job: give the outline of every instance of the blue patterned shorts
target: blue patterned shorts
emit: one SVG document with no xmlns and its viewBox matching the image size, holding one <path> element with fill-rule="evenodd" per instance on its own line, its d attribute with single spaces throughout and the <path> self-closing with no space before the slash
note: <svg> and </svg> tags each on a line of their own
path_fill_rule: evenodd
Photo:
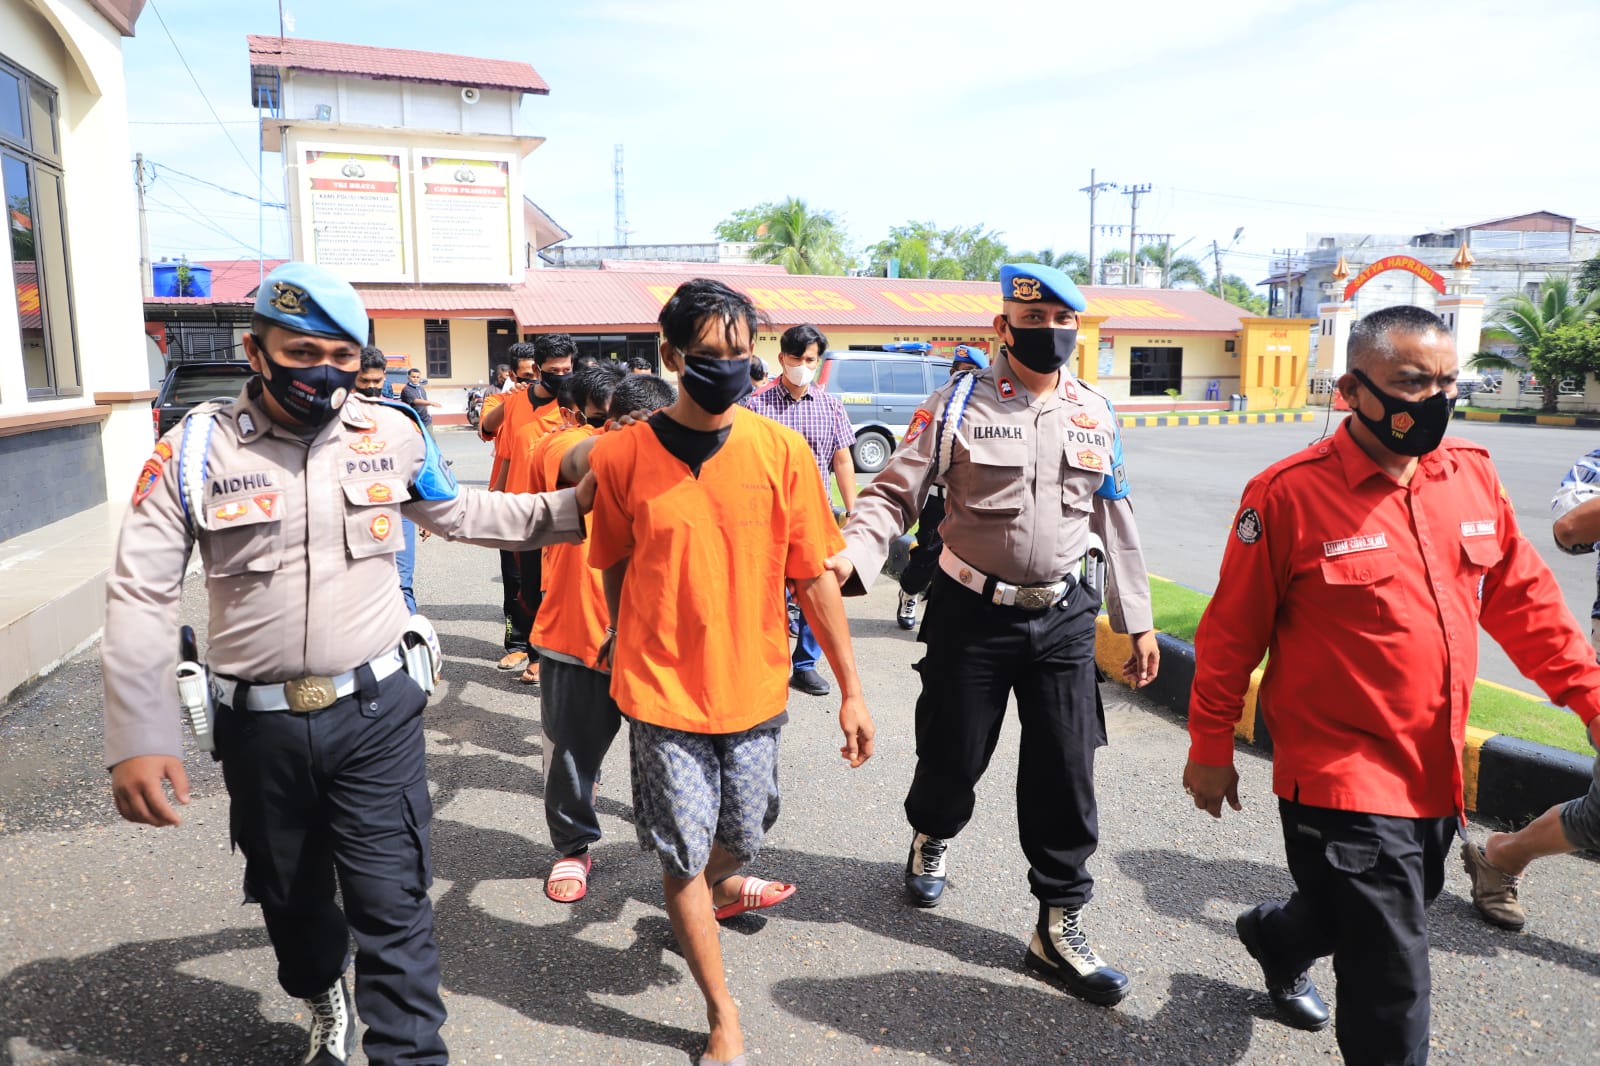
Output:
<svg viewBox="0 0 1600 1066">
<path fill-rule="evenodd" d="M 757 857 L 765 832 L 775 823 L 779 812 L 777 758 L 780 727 L 767 723 L 745 732 L 730 734 L 694 734 L 632 720 L 630 738 L 633 802 L 640 849 L 656 852 L 667 875 L 684 881 L 698 876 L 707 866 L 714 841 L 743 865 Z"/>
</svg>

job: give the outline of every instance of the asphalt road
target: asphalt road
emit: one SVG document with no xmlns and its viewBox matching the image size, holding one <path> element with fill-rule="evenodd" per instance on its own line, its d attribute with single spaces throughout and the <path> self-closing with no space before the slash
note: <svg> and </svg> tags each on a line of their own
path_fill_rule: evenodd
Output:
<svg viewBox="0 0 1600 1066">
<path fill-rule="evenodd" d="M 1239 426 L 1131 428 L 1122 432 L 1140 531 L 1151 572 L 1205 592 L 1215 590 L 1223 545 L 1231 529 L 1241 494 L 1250 477 L 1322 436 L 1324 422 Z M 1566 555 L 1557 548 L 1550 533 L 1550 501 L 1562 476 L 1579 457 L 1600 444 L 1600 436 L 1583 430 L 1454 421 L 1449 432 L 1487 446 L 1513 502 L 1520 527 L 1556 574 L 1567 602 L 1579 619 L 1586 619 L 1595 598 L 1595 557 Z M 1494 641 L 1480 630 L 1480 677 L 1527 691 L 1536 691 Z"/>
<path fill-rule="evenodd" d="M 915 641 L 892 625 L 893 586 L 881 581 L 868 598 L 849 603 L 857 653 L 879 731 L 878 756 L 855 772 L 840 763 L 834 701 L 796 695 L 782 745 L 783 813 L 753 871 L 802 886 L 789 903 L 726 923 L 721 943 L 742 1009 L 751 1063 L 995 1063 L 1264 1064 L 1338 1060 L 1333 1033 L 1297 1033 L 1274 1021 L 1255 966 L 1234 939 L 1231 920 L 1249 904 L 1288 892 L 1266 760 L 1241 751 L 1245 811 L 1216 824 L 1188 806 L 1176 782 L 1187 743 L 1181 726 L 1106 686 L 1111 743 L 1098 764 L 1104 843 L 1093 865 L 1100 883 L 1086 921 L 1101 952 L 1135 978 L 1131 998 L 1112 1011 L 1081 1004 L 1019 969 L 1034 914 L 1014 825 L 1016 723 L 1009 721 L 972 822 L 951 848 L 952 885 L 940 909 L 916 912 L 900 902 L 899 877 L 909 837 L 900 806 L 912 769 Z M 254 907 L 240 906 L 241 860 L 227 848 L 226 798 L 213 763 L 188 759 L 196 797 L 179 829 L 158 831 L 117 821 L 100 766 L 98 660 L 84 655 L 0 709 L 0 1065 L 26 1066 L 280 1066 L 303 1054 L 305 1010 L 276 987 L 272 957 Z M 655 861 L 635 846 L 623 746 L 610 753 L 600 799 L 604 831 L 588 900 L 565 907 L 541 894 L 552 855 L 542 821 L 538 700 L 491 666 L 500 653 L 496 564 L 489 552 L 430 539 L 419 550 L 418 598 L 444 634 L 447 685 L 428 712 L 437 921 L 450 1021 L 445 1032 L 457 1063 L 690 1063 L 704 1032 L 699 996 L 672 944 Z M 1435 1062 L 1595 1061 L 1600 1040 L 1593 1004 L 1600 989 L 1599 876 L 1585 860 L 1560 858 L 1538 868 L 1524 895 L 1534 914 L 1528 933 L 1511 936 L 1478 923 L 1464 899 L 1465 879 L 1455 865 L 1433 913 Z M 442 434 L 466 481 L 483 479 L 482 450 L 467 434 Z M 1336 1006 L 1330 966 L 1313 972 Z M 191 587 L 184 615 L 199 618 L 200 601 Z M 1169 430 L 1130 437 L 1135 450 Z"/>
</svg>

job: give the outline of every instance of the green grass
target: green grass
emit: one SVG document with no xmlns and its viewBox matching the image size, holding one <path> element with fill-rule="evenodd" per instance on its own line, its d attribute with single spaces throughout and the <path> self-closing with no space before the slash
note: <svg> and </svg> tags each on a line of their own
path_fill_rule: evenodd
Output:
<svg viewBox="0 0 1600 1066">
<path fill-rule="evenodd" d="M 1586 728 L 1576 716 L 1539 699 L 1480 679 L 1475 683 L 1468 723 L 1476 727 L 1587 755 L 1593 753 Z M 1192 644 L 1200 617 L 1210 597 L 1203 593 L 1163 578 L 1153 576 L 1150 580 L 1155 628 Z"/>
</svg>

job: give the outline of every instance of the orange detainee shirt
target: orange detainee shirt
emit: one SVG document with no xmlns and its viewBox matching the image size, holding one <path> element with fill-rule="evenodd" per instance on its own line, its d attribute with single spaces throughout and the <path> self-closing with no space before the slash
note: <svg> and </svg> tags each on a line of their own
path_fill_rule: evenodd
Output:
<svg viewBox="0 0 1600 1066">
<path fill-rule="evenodd" d="M 809 580 L 823 574 L 825 559 L 843 549 L 843 540 L 818 484 L 821 476 L 809 447 L 798 433 L 743 408 L 734 408 L 734 420 L 725 444 L 703 464 L 698 478 L 666 449 L 646 422 L 606 434 L 589 455 L 598 486 L 588 546 L 590 565 L 601 570 L 629 559 L 620 602 L 611 692 L 623 713 L 642 722 L 692 733 L 723 734 L 748 730 L 784 712 L 790 667 L 784 580 Z"/>
<path fill-rule="evenodd" d="M 1332 436 L 1275 465 L 1249 482 L 1224 552 L 1218 586 L 1195 635 L 1196 665 L 1189 708 L 1192 759 L 1201 765 L 1226 766 L 1233 759 L 1234 731 L 1255 666 L 1270 653 L 1258 699 L 1273 741 L 1273 789 L 1278 796 L 1312 806 L 1398 817 L 1443 817 L 1462 812 L 1461 754 L 1477 666 L 1479 623 L 1501 644 L 1520 671 L 1587 722 L 1600 712 L 1600 665 L 1550 570 L 1516 525 L 1515 514 L 1486 450 L 1470 441 L 1450 437 L 1420 461 L 1407 486 L 1386 475 L 1343 427 Z"/>
<path fill-rule="evenodd" d="M 561 545 L 563 552 L 544 551 L 541 586 L 546 593 L 528 640 L 538 649 L 574 658 L 587 667 L 594 668 L 609 620 L 600 571 L 590 567 L 587 542 Z M 533 449 L 537 452 L 536 491 L 547 491 L 558 483 L 560 461 L 572 447 L 600 431 L 583 424 L 546 435 Z"/>
<path fill-rule="evenodd" d="M 496 436 L 497 462 L 506 469 L 503 492 L 531 492 L 533 466 L 530 459 L 531 450 L 546 436 L 563 425 L 563 413 L 559 405 L 553 400 L 534 408 L 524 393 L 509 396 L 505 417 Z"/>
</svg>

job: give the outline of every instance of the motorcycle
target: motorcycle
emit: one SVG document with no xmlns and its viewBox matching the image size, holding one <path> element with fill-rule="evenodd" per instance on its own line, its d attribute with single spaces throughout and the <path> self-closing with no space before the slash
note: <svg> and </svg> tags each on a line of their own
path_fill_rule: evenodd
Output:
<svg viewBox="0 0 1600 1066">
<path fill-rule="evenodd" d="M 466 392 L 466 414 L 469 425 L 476 429 L 479 424 L 484 399 L 490 388 L 486 385 L 480 384 L 469 388 Z"/>
</svg>

